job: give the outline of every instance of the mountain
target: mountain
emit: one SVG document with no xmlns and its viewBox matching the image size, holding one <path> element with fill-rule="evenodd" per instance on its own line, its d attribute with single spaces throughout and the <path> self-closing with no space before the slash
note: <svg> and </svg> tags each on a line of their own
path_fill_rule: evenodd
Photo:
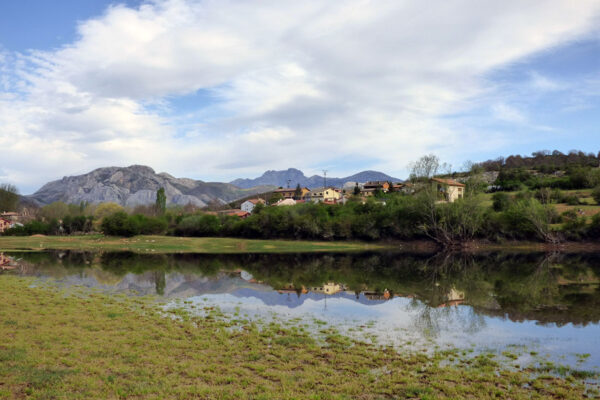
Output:
<svg viewBox="0 0 600 400">
<path fill-rule="evenodd" d="M 298 184 L 303 187 L 314 188 L 323 186 L 324 180 L 322 176 L 315 175 L 307 178 L 302 171 L 294 168 L 290 168 L 286 170 L 277 171 L 273 170 L 267 171 L 260 177 L 253 179 L 237 179 L 229 183 L 241 188 L 249 188 L 260 185 L 269 185 L 279 187 L 287 187 L 289 179 L 289 186 L 294 187 Z M 363 171 L 356 174 L 342 178 L 327 177 L 327 185 L 340 187 L 347 182 L 387 181 L 398 182 L 402 182 L 402 179 L 394 178 L 379 171 Z"/>
<path fill-rule="evenodd" d="M 213 201 L 227 203 L 243 197 L 257 193 L 261 193 L 274 189 L 269 186 L 240 188 L 228 183 L 206 182 L 184 178 L 176 178 L 166 173 L 156 174 L 152 168 L 139 165 L 135 165 L 127 167 L 114 167 L 100 168 L 84 175 L 65 177 L 60 180 L 47 183 L 35 193 L 25 197 L 39 205 L 43 205 L 58 201 L 75 204 L 85 201 L 90 203 L 113 202 L 126 206 L 132 206 L 155 203 L 156 191 L 161 187 L 165 188 L 168 204 L 186 205 L 190 203 L 202 207 Z"/>
</svg>

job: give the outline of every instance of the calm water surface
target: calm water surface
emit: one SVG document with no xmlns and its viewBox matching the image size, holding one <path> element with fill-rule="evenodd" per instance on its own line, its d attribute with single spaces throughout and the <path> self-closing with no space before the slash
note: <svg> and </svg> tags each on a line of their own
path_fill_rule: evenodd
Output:
<svg viewBox="0 0 600 400">
<path fill-rule="evenodd" d="M 0 254 L 0 274 L 14 274 L 37 277 L 68 286 L 77 285 L 111 292 L 138 295 L 152 294 L 164 297 L 174 305 L 184 305 L 197 314 L 216 305 L 228 318 L 261 323 L 276 322 L 299 325 L 315 332 L 330 327 L 358 339 L 417 350 L 456 347 L 477 351 L 510 352 L 515 366 L 543 360 L 551 360 L 580 368 L 597 369 L 600 365 L 600 254 L 514 254 L 496 253 L 472 256 L 432 255 L 397 253 L 290 255 L 140 255 L 129 253 L 91 253 L 62 251 L 38 253 L 15 252 Z"/>
</svg>

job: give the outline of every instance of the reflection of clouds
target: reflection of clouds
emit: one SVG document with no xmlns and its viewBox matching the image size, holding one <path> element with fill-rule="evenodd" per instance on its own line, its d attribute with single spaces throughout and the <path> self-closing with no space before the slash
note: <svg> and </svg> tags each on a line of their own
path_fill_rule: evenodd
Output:
<svg viewBox="0 0 600 400">
<path fill-rule="evenodd" d="M 281 304 L 266 304 L 257 296 L 242 297 L 231 294 L 207 294 L 189 299 L 196 305 L 195 312 L 203 307 L 218 306 L 227 316 L 238 312 L 252 321 L 279 322 L 301 326 L 318 336 L 322 326 L 314 324 L 314 320 L 326 321 L 329 326 L 354 339 L 369 341 L 373 337 L 377 343 L 404 349 L 432 349 L 431 343 L 444 347 L 468 348 L 474 345 L 476 349 L 503 349 L 508 346 L 523 345 L 544 355 L 549 354 L 551 359 L 559 360 L 566 355 L 580 353 L 591 353 L 589 365 L 600 365 L 600 325 L 590 325 L 585 328 L 577 328 L 571 325 L 560 327 L 553 325 L 542 326 L 532 322 L 515 322 L 499 317 L 487 317 L 466 305 L 439 308 L 431 307 L 416 299 L 396 298 L 375 304 L 357 302 L 353 298 L 337 297 L 327 297 L 327 308 L 324 307 L 325 298 L 309 298 L 293 309 L 285 305 L 287 294 L 281 294 Z"/>
</svg>

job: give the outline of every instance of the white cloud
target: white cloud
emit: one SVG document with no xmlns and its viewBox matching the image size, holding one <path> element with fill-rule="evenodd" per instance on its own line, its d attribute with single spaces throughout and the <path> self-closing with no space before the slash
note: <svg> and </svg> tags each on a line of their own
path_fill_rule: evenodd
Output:
<svg viewBox="0 0 600 400">
<path fill-rule="evenodd" d="M 527 122 L 527 118 L 524 114 L 514 107 L 503 103 L 493 104 L 492 109 L 493 115 L 498 119 L 504 121 L 522 124 Z"/>
<path fill-rule="evenodd" d="M 268 168 L 316 168 L 334 159 L 364 159 L 368 168 L 380 167 L 392 174 L 402 174 L 409 161 L 428 151 L 472 157 L 477 148 L 489 144 L 491 139 L 458 130 L 444 123 L 444 115 L 468 110 L 472 101 L 490 90 L 485 74 L 540 51 L 575 40 L 593 31 L 600 7 L 599 1 L 522 1 L 486 2 L 455 0 L 426 5 L 419 1 L 347 0 L 339 2 L 270 0 L 260 2 L 192 0 L 155 0 L 134 9 L 115 5 L 97 18 L 81 22 L 78 40 L 55 51 L 40 51 L 25 55 L 0 55 L 0 143 L 10 154 L 3 169 L 5 177 L 29 189 L 67 173 L 83 172 L 99 166 L 141 163 L 182 176 L 228 178 L 256 173 Z M 192 94 L 201 88 L 210 91 L 215 102 L 197 111 L 184 114 L 152 106 L 181 95 Z M 498 119 L 523 123 L 527 118 L 506 104 L 491 104 Z M 532 84 L 553 91 L 555 83 L 540 75 L 532 75 Z M 502 143 L 500 135 L 493 142 Z"/>
<path fill-rule="evenodd" d="M 543 91 L 557 91 L 563 89 L 564 85 L 537 72 L 534 71 L 530 73 L 531 81 L 531 86 L 535 89 Z"/>
</svg>

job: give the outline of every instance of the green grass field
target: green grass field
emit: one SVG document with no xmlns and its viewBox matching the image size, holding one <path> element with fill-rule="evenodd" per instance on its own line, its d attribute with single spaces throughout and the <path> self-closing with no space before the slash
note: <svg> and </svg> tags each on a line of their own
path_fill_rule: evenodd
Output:
<svg viewBox="0 0 600 400">
<path fill-rule="evenodd" d="M 63 291 L 33 279 L 0 274 L 0 398 L 65 399 L 332 399 L 442 398 L 579 399 L 587 393 L 582 379 L 590 376 L 590 372 L 561 369 L 562 377 L 548 375 L 549 368 L 521 371 L 500 367 L 500 354 L 475 355 L 453 350 L 431 356 L 397 351 L 351 341 L 330 329 L 326 330 L 324 342 L 319 343 L 301 329 L 270 324 L 260 329 L 249 321 L 241 321 L 235 327 L 219 318 L 218 310 L 211 310 L 206 317 L 194 317 L 180 309 L 164 315 L 153 299 L 110 295 L 74 288 Z M 592 388 L 587 394 L 598 395 L 597 390 Z"/>
<path fill-rule="evenodd" d="M 357 242 L 330 242 L 308 241 L 278 240 L 254 240 L 230 238 L 196 238 L 161 236 L 138 236 L 131 238 L 107 237 L 100 235 L 90 235 L 86 236 L 40 236 L 18 237 L 0 237 L 0 250 L 13 250 L 17 249 L 34 250 L 54 249 L 69 250 L 122 250 L 145 253 L 264 253 L 307 252 L 340 252 L 373 250 L 389 248 L 389 245 Z"/>
</svg>

